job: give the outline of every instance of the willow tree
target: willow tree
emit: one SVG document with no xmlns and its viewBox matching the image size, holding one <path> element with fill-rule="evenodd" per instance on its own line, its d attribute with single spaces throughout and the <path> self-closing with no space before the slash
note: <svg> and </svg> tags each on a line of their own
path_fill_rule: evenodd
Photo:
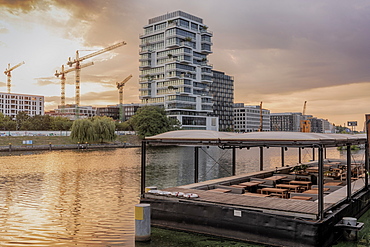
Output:
<svg viewBox="0 0 370 247">
<path fill-rule="evenodd" d="M 112 118 L 106 117 L 94 117 L 92 120 L 94 132 L 95 141 L 97 141 L 101 143 L 105 141 L 114 141 L 116 138 L 115 130 L 116 126 L 114 121 Z"/>
<path fill-rule="evenodd" d="M 93 124 L 91 120 L 87 119 L 79 119 L 74 121 L 71 129 L 71 133 L 70 136 L 73 141 L 80 142 L 80 143 L 91 142 L 90 143 L 95 141 Z"/>
<path fill-rule="evenodd" d="M 83 119 L 75 120 L 72 126 L 71 131 L 71 136 L 72 140 L 78 142 L 82 143 L 89 142 L 89 143 L 111 141 L 115 140 L 116 137 L 115 132 L 115 125 L 114 121 L 110 118 L 106 117 L 95 117 L 92 119 Z"/>
</svg>

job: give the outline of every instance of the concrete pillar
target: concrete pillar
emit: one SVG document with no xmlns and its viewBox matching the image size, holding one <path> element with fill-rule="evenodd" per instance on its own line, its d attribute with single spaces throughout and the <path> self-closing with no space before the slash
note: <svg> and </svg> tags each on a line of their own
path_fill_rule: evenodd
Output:
<svg viewBox="0 0 370 247">
<path fill-rule="evenodd" d="M 150 204 L 136 204 L 135 207 L 135 241 L 139 241 L 142 242 L 146 241 L 150 241 L 151 237 L 151 225 L 150 216 L 151 218 L 150 211 Z"/>
</svg>

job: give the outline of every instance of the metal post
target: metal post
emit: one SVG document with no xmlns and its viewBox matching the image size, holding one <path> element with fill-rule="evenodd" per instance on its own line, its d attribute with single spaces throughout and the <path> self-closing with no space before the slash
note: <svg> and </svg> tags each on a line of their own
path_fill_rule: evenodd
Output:
<svg viewBox="0 0 370 247">
<path fill-rule="evenodd" d="M 146 167 L 146 141 L 143 140 L 142 142 L 141 151 L 141 194 L 142 196 L 145 192 L 145 185 Z"/>
<path fill-rule="evenodd" d="M 194 183 L 198 183 L 199 179 L 199 147 L 194 147 Z"/>
<path fill-rule="evenodd" d="M 302 163 L 302 151 L 301 153 L 302 150 L 300 146 L 298 150 L 299 155 L 298 159 L 298 163 Z"/>
<path fill-rule="evenodd" d="M 366 114 L 366 127 L 367 137 L 367 141 L 365 145 L 365 183 L 368 187 L 368 180 L 369 175 L 368 175 L 370 171 L 368 170 L 370 169 L 369 164 L 369 155 L 370 149 L 369 151 L 370 145 L 370 114 Z"/>
<path fill-rule="evenodd" d="M 260 171 L 263 171 L 264 162 L 263 158 L 264 159 L 263 147 L 259 147 L 260 149 Z"/>
<path fill-rule="evenodd" d="M 351 199 L 351 145 L 349 144 L 348 143 L 346 147 L 347 151 L 347 172 L 346 176 L 347 186 L 347 200 L 350 201 Z"/>
<path fill-rule="evenodd" d="M 369 145 L 367 142 L 365 145 L 365 188 L 369 189 L 368 184 L 369 186 L 369 179 L 368 175 L 369 167 Z"/>
<path fill-rule="evenodd" d="M 315 147 L 313 147 L 312 150 L 313 154 L 312 152 L 312 161 L 316 160 L 315 159 Z"/>
<path fill-rule="evenodd" d="M 323 163 L 324 165 L 323 152 L 323 148 L 321 145 L 318 150 L 318 166 L 319 170 L 318 177 L 318 206 L 319 218 L 321 221 L 324 217 L 324 195 L 323 191 L 324 183 Z"/>
<path fill-rule="evenodd" d="M 232 149 L 232 176 L 235 176 L 236 174 L 236 149 L 234 146 Z"/>
<path fill-rule="evenodd" d="M 284 147 L 281 147 L 281 159 L 282 167 L 284 167 L 285 162 L 284 151 L 285 153 Z"/>
</svg>

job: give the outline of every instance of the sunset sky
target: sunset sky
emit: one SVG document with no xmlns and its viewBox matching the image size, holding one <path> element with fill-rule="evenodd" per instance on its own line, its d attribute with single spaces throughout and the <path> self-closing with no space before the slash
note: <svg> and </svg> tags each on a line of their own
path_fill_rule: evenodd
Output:
<svg viewBox="0 0 370 247">
<path fill-rule="evenodd" d="M 105 106 L 118 103 L 118 93 L 115 84 L 132 73 L 133 77 L 124 87 L 124 103 L 138 103 L 139 45 L 139 35 L 143 33 L 143 26 L 148 24 L 148 19 L 170 12 L 181 10 L 201 18 L 213 33 L 213 53 L 208 58 L 215 68 L 235 77 L 235 101 L 257 106 L 263 100 L 263 107 L 271 110 L 272 113 L 285 112 L 302 112 L 304 101 L 307 101 L 306 114 L 327 119 L 337 125 L 343 125 L 349 121 L 358 121 L 358 130 L 362 130 L 364 115 L 370 113 L 370 2 L 366 0 L 351 1 L 343 0 L 257 0 L 105 0 L 0 0 L 0 68 L 4 71 L 9 63 L 13 66 L 23 61 L 26 63 L 12 72 L 12 93 L 45 95 L 45 110 L 55 109 L 60 102 L 60 80 L 54 76 L 55 71 L 68 61 L 68 57 L 74 57 L 76 50 L 80 50 L 81 56 L 88 54 L 121 41 L 126 41 L 126 45 L 88 60 L 96 64 L 81 70 L 81 105 Z M 66 103 L 74 103 L 75 92 L 74 85 L 74 72 L 67 75 Z M 6 76 L 1 72 L 0 81 L 0 91 L 6 92 Z"/>
</svg>

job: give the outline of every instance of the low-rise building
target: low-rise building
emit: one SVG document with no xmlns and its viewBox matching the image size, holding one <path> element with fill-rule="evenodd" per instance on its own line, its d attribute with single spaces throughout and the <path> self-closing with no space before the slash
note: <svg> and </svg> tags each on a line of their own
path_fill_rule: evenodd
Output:
<svg viewBox="0 0 370 247">
<path fill-rule="evenodd" d="M 13 120 L 19 112 L 23 112 L 27 113 L 30 117 L 37 115 L 44 115 L 44 96 L 34 95 L 21 94 L 9 93 L 0 93 L 0 112 L 6 116 L 10 116 Z"/>
<path fill-rule="evenodd" d="M 235 103 L 234 106 L 234 127 L 235 131 L 244 132 L 250 132 L 259 131 L 261 126 L 261 109 L 259 105 L 255 106 L 248 105 L 246 106 L 242 103 Z M 262 109 L 262 131 L 270 131 L 270 110 Z"/>
<path fill-rule="evenodd" d="M 288 112 L 284 113 L 271 113 L 270 117 L 271 121 L 271 131 L 281 131 L 296 132 L 300 132 L 300 123 L 302 119 L 302 113 L 298 112 Z"/>
</svg>

